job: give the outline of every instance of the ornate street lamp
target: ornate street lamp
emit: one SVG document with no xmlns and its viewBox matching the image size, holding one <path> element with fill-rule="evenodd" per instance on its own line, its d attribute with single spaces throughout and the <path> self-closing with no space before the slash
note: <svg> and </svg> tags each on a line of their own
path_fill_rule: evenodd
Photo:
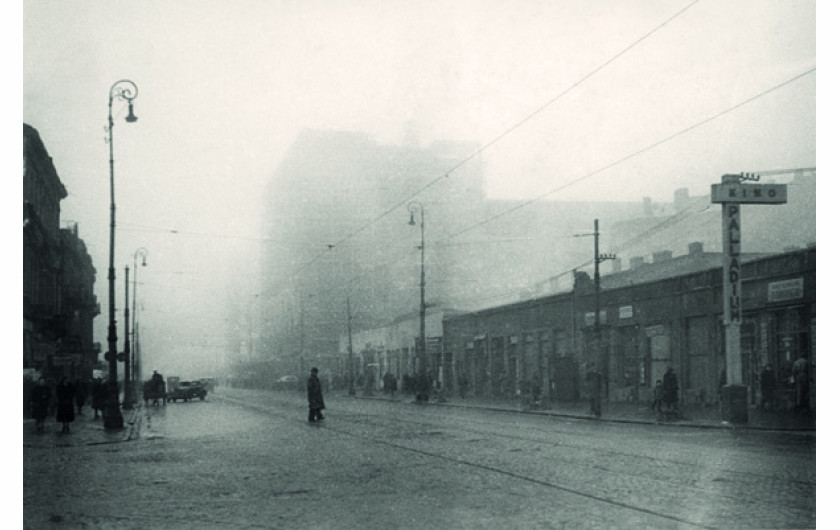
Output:
<svg viewBox="0 0 840 530">
<path fill-rule="evenodd" d="M 420 249 L 421 253 L 420 292 L 420 324 L 418 349 L 419 365 L 418 370 L 421 376 L 425 378 L 427 368 L 425 332 L 425 268 L 424 270 L 425 254 L 424 219 L 424 209 L 422 204 L 417 201 L 412 201 L 407 206 L 410 216 L 409 225 L 415 226 L 414 213 L 419 212 L 420 217 L 421 239 Z"/>
<path fill-rule="evenodd" d="M 109 391 L 103 415 L 103 424 L 106 429 L 123 429 L 123 418 L 119 406 L 119 389 L 117 379 L 117 357 L 116 346 L 117 340 L 115 314 L 115 281 L 116 277 L 114 265 L 115 228 L 114 171 L 113 148 L 113 117 L 112 113 L 113 99 L 118 98 L 127 101 L 129 105 L 128 115 L 125 119 L 129 124 L 137 121 L 133 111 L 133 101 L 139 92 L 136 86 L 131 80 L 120 80 L 113 84 L 109 93 L 108 116 L 109 161 L 110 177 L 110 237 L 108 277 L 109 283 L 108 350 L 105 357 L 109 364 Z"/>
</svg>

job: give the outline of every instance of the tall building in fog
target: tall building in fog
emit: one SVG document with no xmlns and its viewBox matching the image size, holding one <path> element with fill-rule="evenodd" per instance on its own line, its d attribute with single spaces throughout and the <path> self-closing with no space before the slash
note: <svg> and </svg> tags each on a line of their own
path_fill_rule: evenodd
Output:
<svg viewBox="0 0 840 530">
<path fill-rule="evenodd" d="M 607 222 L 642 215 L 642 203 L 616 203 L 540 201 L 518 211 L 523 201 L 487 200 L 480 157 L 471 157 L 478 145 L 442 141 L 424 147 L 383 145 L 360 133 L 309 130 L 302 133 L 286 154 L 264 194 L 259 304 L 259 350 L 263 356 L 299 359 L 336 353 L 339 335 L 346 332 L 348 300 L 354 329 L 385 325 L 396 317 L 419 312 L 420 245 L 421 233 L 419 222 L 410 227 L 407 202 L 418 201 L 423 205 L 425 225 L 426 305 L 439 308 L 472 309 L 519 297 L 528 286 L 591 257 L 592 239 L 572 240 L 574 234 L 591 229 L 591 220 L 600 215 Z"/>
<path fill-rule="evenodd" d="M 464 311 L 490 307 L 571 287 L 572 269 L 591 269 L 594 252 L 594 219 L 600 220 L 600 252 L 616 252 L 620 259 L 602 268 L 603 275 L 656 253 L 685 251 L 693 241 L 710 251 L 720 250 L 720 210 L 705 196 L 690 196 L 687 190 L 676 190 L 673 202 L 661 204 L 642 198 L 626 202 L 545 200 L 530 202 L 486 198 L 481 158 L 475 155 L 478 145 L 442 141 L 425 146 L 380 144 L 363 133 L 306 130 L 289 149 L 264 193 L 259 295 L 254 298 L 258 307 L 249 336 L 258 337 L 250 348 L 258 357 L 284 359 L 290 367 L 303 369 L 320 356 L 334 356 L 349 325 L 358 330 L 384 326 L 398 318 L 419 318 L 420 249 L 420 218 L 410 227 L 407 203 L 419 200 L 424 210 L 426 302 L 428 308 Z M 745 233 L 754 235 L 745 245 L 745 252 L 770 252 L 815 241 L 815 188 L 813 175 L 801 175 L 789 186 L 790 206 L 745 208 Z"/>
</svg>

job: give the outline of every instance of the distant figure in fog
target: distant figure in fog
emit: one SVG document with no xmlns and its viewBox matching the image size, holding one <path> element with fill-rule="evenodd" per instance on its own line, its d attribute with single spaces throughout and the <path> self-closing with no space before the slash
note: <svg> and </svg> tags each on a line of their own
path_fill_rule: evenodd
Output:
<svg viewBox="0 0 840 530">
<path fill-rule="evenodd" d="M 314 367 L 311 370 L 311 374 L 307 382 L 307 393 L 309 408 L 308 420 L 310 423 L 325 419 L 321 412 L 325 408 L 323 398 L 320 381 L 318 377 L 318 368 Z"/>
<path fill-rule="evenodd" d="M 539 373 L 535 372 L 532 378 L 531 388 L 532 396 L 532 403 L 535 405 L 540 403 L 542 392 L 542 383 Z"/>
<path fill-rule="evenodd" d="M 465 373 L 461 373 L 458 378 L 459 397 L 464 400 L 468 387 L 469 382 Z"/>
<path fill-rule="evenodd" d="M 665 403 L 667 410 L 672 411 L 677 409 L 678 395 L 678 384 L 677 377 L 673 370 L 673 368 L 669 366 L 666 371 L 665 375 L 663 377 L 663 402 Z"/>
<path fill-rule="evenodd" d="M 102 378 L 98 378 L 94 381 L 92 393 L 92 407 L 94 411 L 94 419 L 98 419 L 101 411 L 104 415 L 104 410 L 108 395 L 108 389 Z"/>
<path fill-rule="evenodd" d="M 761 396 L 761 407 L 763 411 L 766 407 L 765 406 L 769 404 L 771 410 L 773 410 L 775 402 L 776 379 L 771 366 L 767 364 L 761 374 L 760 380 Z"/>
<path fill-rule="evenodd" d="M 653 395 L 653 401 L 651 405 L 651 410 L 656 410 L 657 412 L 661 412 L 662 402 L 663 402 L 664 390 L 662 380 L 657 380 L 654 388 Z"/>
<path fill-rule="evenodd" d="M 801 353 L 799 357 L 793 364 L 792 369 L 796 394 L 796 410 L 805 410 L 809 409 L 809 383 L 808 379 L 809 365 L 807 357 Z"/>
<path fill-rule="evenodd" d="M 75 387 L 67 377 L 62 377 L 56 389 L 57 410 L 56 417 L 56 421 L 62 423 L 62 433 L 69 433 L 70 429 L 69 424 L 74 421 L 75 417 L 74 409 Z"/>
<path fill-rule="evenodd" d="M 586 379 L 588 383 L 590 396 L 590 403 L 591 413 L 597 418 L 599 418 L 601 414 L 601 374 L 593 363 L 586 373 Z"/>
<path fill-rule="evenodd" d="M 420 373 L 415 378 L 416 402 L 427 402 L 429 399 L 429 394 L 431 387 L 431 377 L 427 374 Z"/>
<path fill-rule="evenodd" d="M 41 377 L 32 389 L 29 397 L 31 414 L 36 421 L 36 432 L 43 432 L 44 428 L 44 422 L 48 414 L 51 398 L 52 400 L 52 390 L 44 377 Z"/>
<path fill-rule="evenodd" d="M 397 381 L 395 376 L 389 371 L 383 377 L 383 388 L 386 393 L 388 393 L 392 399 L 397 388 Z"/>
<path fill-rule="evenodd" d="M 78 378 L 74 386 L 75 390 L 75 401 L 77 409 L 77 414 L 82 415 L 82 409 L 86 402 L 88 397 L 88 387 L 82 379 Z"/>
</svg>

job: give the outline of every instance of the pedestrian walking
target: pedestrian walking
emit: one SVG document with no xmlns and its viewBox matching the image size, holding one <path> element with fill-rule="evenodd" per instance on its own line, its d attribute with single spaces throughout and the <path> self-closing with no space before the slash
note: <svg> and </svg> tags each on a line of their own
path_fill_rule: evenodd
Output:
<svg viewBox="0 0 840 530">
<path fill-rule="evenodd" d="M 307 382 L 307 393 L 309 408 L 308 422 L 312 423 L 316 421 L 320 421 L 324 419 L 321 411 L 325 409 L 320 381 L 318 377 L 318 367 L 313 367 L 309 378 Z"/>
<path fill-rule="evenodd" d="M 43 432 L 44 428 L 44 422 L 47 416 L 52 398 L 52 390 L 44 377 L 40 377 L 32 389 L 29 397 L 31 414 L 36 422 L 36 432 Z"/>
<path fill-rule="evenodd" d="M 767 404 L 772 411 L 775 407 L 775 400 L 776 380 L 771 366 L 767 364 L 761 374 L 760 380 L 761 396 L 761 406 L 762 410 L 765 410 Z"/>
<path fill-rule="evenodd" d="M 75 401 L 77 409 L 77 414 L 82 415 L 82 407 L 86 404 L 88 396 L 88 386 L 81 378 L 77 378 L 77 379 L 74 385 L 75 391 Z"/>
<path fill-rule="evenodd" d="M 531 390 L 532 394 L 532 405 L 537 406 L 541 403 L 542 389 L 542 382 L 539 373 L 535 372 L 532 378 Z"/>
<path fill-rule="evenodd" d="M 395 377 L 389 370 L 383 377 L 383 383 L 384 391 L 389 394 L 392 399 L 397 388 L 397 382 Z"/>
<path fill-rule="evenodd" d="M 70 433 L 70 428 L 69 424 L 74 421 L 75 417 L 74 409 L 75 391 L 75 387 L 67 377 L 62 377 L 56 389 L 56 398 L 57 404 L 56 421 L 62 423 L 62 433 Z"/>
<path fill-rule="evenodd" d="M 469 382 L 467 377 L 465 373 L 461 373 L 458 378 L 459 397 L 464 400 L 465 398 L 468 387 Z"/>
<path fill-rule="evenodd" d="M 108 395 L 108 390 L 107 385 L 103 382 L 102 378 L 97 378 L 94 382 L 92 392 L 92 407 L 94 411 L 94 419 L 99 419 L 100 411 L 104 417 L 104 410 Z"/>
<path fill-rule="evenodd" d="M 651 405 L 651 410 L 656 410 L 657 412 L 661 412 L 662 402 L 663 402 L 664 390 L 662 381 L 661 379 L 656 381 L 653 393 L 653 401 Z"/>
<path fill-rule="evenodd" d="M 590 400 L 590 405 L 591 413 L 597 418 L 599 418 L 601 414 L 601 373 L 593 364 L 588 371 L 586 377 L 589 386 Z"/>
<path fill-rule="evenodd" d="M 674 373 L 673 368 L 669 366 L 666 371 L 665 375 L 663 377 L 663 401 L 665 404 L 668 411 L 673 411 L 677 410 L 678 394 L 678 382 L 676 374 Z"/>
<path fill-rule="evenodd" d="M 153 406 L 158 406 L 161 401 L 166 405 L 166 384 L 163 375 L 156 370 L 154 370 L 151 379 L 151 394 Z"/>
<path fill-rule="evenodd" d="M 428 402 L 429 398 L 429 393 L 431 385 L 431 378 L 428 374 L 422 373 L 417 375 L 416 380 L 415 386 L 416 390 L 416 402 L 422 403 L 424 402 Z"/>
<path fill-rule="evenodd" d="M 808 360 L 803 352 L 793 364 L 792 372 L 796 394 L 796 410 L 805 410 L 809 409 L 809 391 L 808 370 L 809 372 Z"/>
</svg>

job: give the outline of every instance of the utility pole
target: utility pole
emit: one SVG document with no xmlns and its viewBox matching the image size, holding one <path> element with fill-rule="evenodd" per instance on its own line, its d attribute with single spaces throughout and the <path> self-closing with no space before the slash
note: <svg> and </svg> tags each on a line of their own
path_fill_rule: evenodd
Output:
<svg viewBox="0 0 840 530">
<path fill-rule="evenodd" d="M 426 305 L 425 300 L 425 232 L 424 209 L 423 204 L 417 201 L 413 201 L 407 205 L 410 215 L 409 225 L 415 226 L 414 212 L 419 212 L 420 216 L 421 243 L 419 248 L 421 252 L 420 287 L 419 330 L 419 341 L 417 351 L 419 363 L 418 371 L 421 377 L 426 377 L 427 366 L 426 351 L 425 322 Z"/>
<path fill-rule="evenodd" d="M 350 310 L 349 297 L 347 297 L 347 315 L 348 337 L 348 366 L 349 382 L 348 393 L 351 397 L 355 395 L 354 382 L 353 358 L 352 343 L 351 315 Z"/>
<path fill-rule="evenodd" d="M 595 266 L 594 275 L 595 297 L 595 314 L 594 327 L 596 343 L 596 347 L 599 355 L 599 362 L 602 364 L 604 375 L 606 398 L 609 399 L 609 358 L 604 349 L 602 343 L 600 320 L 600 277 L 599 264 L 604 261 L 616 258 L 615 254 L 599 254 L 599 222 L 596 218 L 594 221 L 594 256 Z"/>
</svg>

